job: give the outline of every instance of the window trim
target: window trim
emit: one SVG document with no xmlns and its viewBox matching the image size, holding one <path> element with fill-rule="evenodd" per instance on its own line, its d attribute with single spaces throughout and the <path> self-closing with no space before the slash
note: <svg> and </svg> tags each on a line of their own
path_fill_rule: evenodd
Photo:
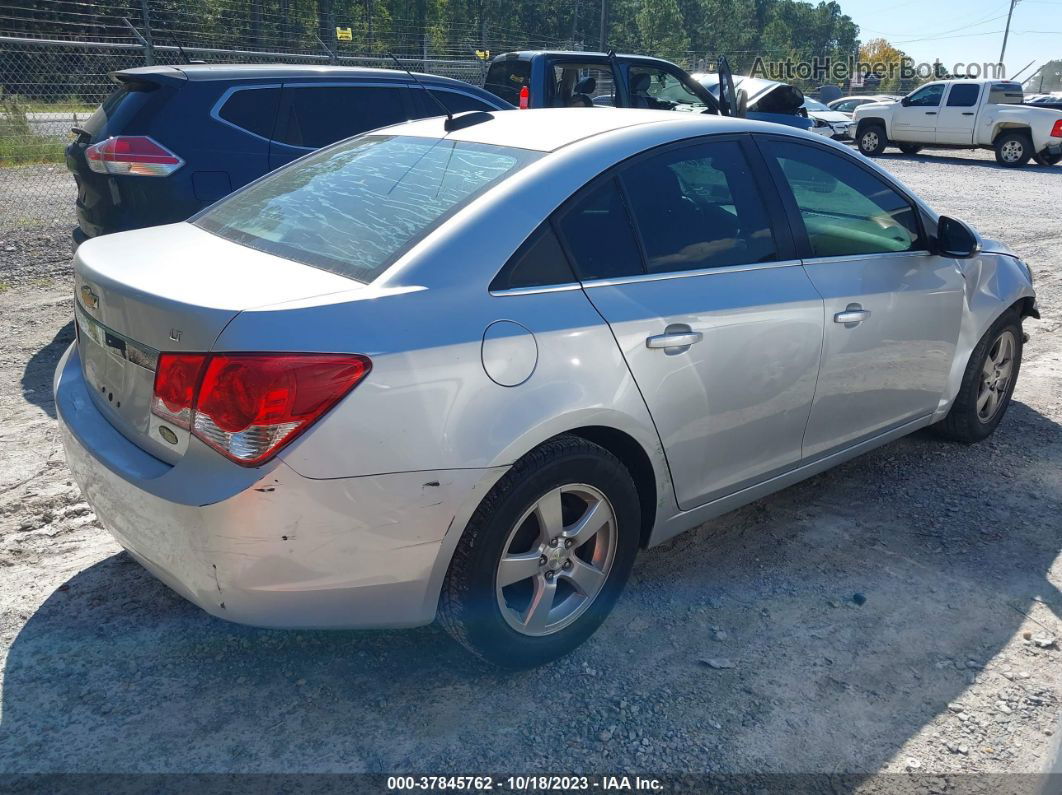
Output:
<svg viewBox="0 0 1062 795">
<path fill-rule="evenodd" d="M 231 86 L 225 90 L 209 111 L 209 116 L 216 121 L 233 128 L 243 133 L 268 143 L 272 142 L 272 135 L 276 130 L 276 125 L 283 102 L 283 83 L 269 83 L 241 86 L 242 85 Z M 282 91 L 277 100 L 277 107 L 273 120 L 272 132 L 270 137 L 266 137 L 238 125 L 220 116 L 220 110 L 234 94 L 241 91 L 260 90 L 263 89 L 277 89 Z"/>
<path fill-rule="evenodd" d="M 925 209 L 911 194 L 867 164 L 862 162 L 846 150 L 811 140 L 773 133 L 757 133 L 752 136 L 774 181 L 774 188 L 782 202 L 785 214 L 793 233 L 797 256 L 807 263 L 830 260 L 846 261 L 871 257 L 892 257 L 913 254 L 932 254 L 932 240 L 925 222 Z M 791 143 L 831 153 L 847 161 L 881 182 L 898 194 L 908 203 L 914 213 L 925 248 L 899 252 L 871 252 L 860 254 L 818 257 L 814 254 L 799 207 L 786 179 L 779 166 L 769 151 L 762 144 L 771 140 Z"/>
</svg>

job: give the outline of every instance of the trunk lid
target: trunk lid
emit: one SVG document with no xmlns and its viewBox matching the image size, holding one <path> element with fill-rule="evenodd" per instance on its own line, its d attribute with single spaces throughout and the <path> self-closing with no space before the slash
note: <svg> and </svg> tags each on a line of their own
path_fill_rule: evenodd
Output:
<svg viewBox="0 0 1062 795">
<path fill-rule="evenodd" d="M 80 246 L 75 257 L 75 316 L 77 321 L 79 353 L 87 385 L 97 407 L 121 433 L 147 451 L 173 464 L 187 449 L 188 433 L 168 425 L 170 434 L 160 431 L 161 422 L 150 410 L 158 352 L 208 352 L 223 329 L 242 310 L 360 288 L 359 282 L 227 241 L 185 222 L 95 238 Z"/>
</svg>

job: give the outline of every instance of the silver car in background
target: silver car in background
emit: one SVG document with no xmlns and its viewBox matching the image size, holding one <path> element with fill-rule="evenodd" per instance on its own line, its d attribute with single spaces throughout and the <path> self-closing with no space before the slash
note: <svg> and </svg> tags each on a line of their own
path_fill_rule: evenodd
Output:
<svg viewBox="0 0 1062 795">
<path fill-rule="evenodd" d="M 747 120 L 636 110 L 562 109 L 480 114 L 410 122 L 335 144 L 259 180 L 185 223 L 106 236 L 84 243 L 76 252 L 76 338 L 55 373 L 56 402 L 70 469 L 98 516 L 129 553 L 176 591 L 215 616 L 260 626 L 337 628 L 418 625 L 439 619 L 461 643 L 492 662 L 517 668 L 539 664 L 572 650 L 601 624 L 628 578 L 636 551 L 927 425 L 963 443 L 990 435 L 1006 410 L 1020 368 L 1024 316 L 1038 316 L 1029 268 L 1006 248 L 933 211 L 875 164 L 818 135 Z"/>
</svg>

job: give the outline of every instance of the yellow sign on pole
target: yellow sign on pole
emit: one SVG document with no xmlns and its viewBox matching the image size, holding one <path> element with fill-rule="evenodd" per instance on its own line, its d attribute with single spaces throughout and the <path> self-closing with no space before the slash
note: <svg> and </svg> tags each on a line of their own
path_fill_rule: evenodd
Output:
<svg viewBox="0 0 1062 795">
<path fill-rule="evenodd" d="M 475 52 L 476 57 L 481 60 L 490 60 L 490 51 L 486 49 L 482 50 L 477 49 Z"/>
<path fill-rule="evenodd" d="M 344 41 L 351 42 L 353 39 L 351 27 L 340 27 L 336 26 L 336 37 L 338 41 Z"/>
</svg>

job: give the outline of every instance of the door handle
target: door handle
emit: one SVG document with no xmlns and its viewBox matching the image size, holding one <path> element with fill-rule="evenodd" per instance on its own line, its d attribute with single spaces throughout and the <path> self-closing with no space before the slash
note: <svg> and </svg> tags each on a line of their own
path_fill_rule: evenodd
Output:
<svg viewBox="0 0 1062 795">
<path fill-rule="evenodd" d="M 688 347 L 702 340 L 704 335 L 700 332 L 690 331 L 679 331 L 675 332 L 669 332 L 662 334 L 649 337 L 646 340 L 647 347 L 652 349 Z"/>
<path fill-rule="evenodd" d="M 927 110 L 926 115 L 935 115 L 938 113 L 935 111 L 928 111 Z"/>
<path fill-rule="evenodd" d="M 962 112 L 962 115 L 967 116 L 971 116 L 975 115 L 974 112 Z"/>
<path fill-rule="evenodd" d="M 853 326 L 862 322 L 870 317 L 871 312 L 862 308 L 860 304 L 849 304 L 844 311 L 834 314 L 834 322 L 848 326 Z"/>
</svg>

